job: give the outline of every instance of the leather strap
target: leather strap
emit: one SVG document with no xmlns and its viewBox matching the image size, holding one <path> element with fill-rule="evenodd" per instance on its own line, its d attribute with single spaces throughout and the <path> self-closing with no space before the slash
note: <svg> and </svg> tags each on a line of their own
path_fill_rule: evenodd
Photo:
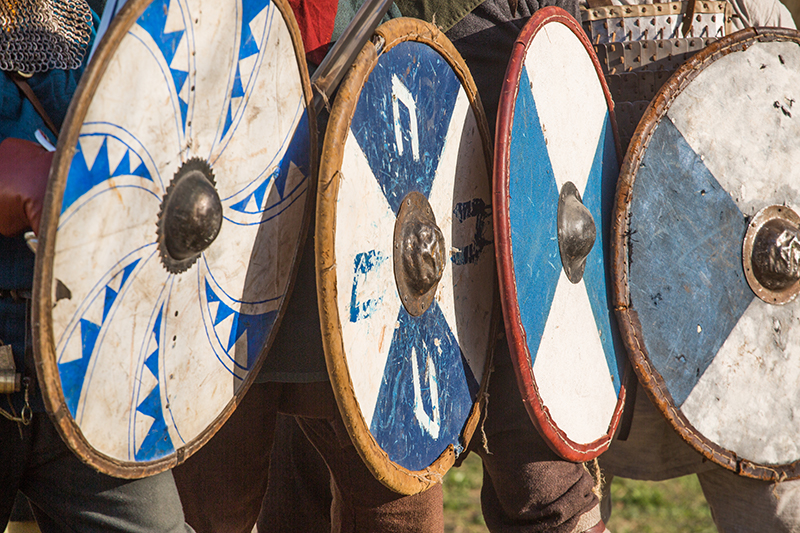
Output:
<svg viewBox="0 0 800 533">
<path fill-rule="evenodd" d="M 622 417 L 619 424 L 616 439 L 622 441 L 627 440 L 631 427 L 638 385 L 638 379 L 632 367 L 630 361 L 626 361 L 626 367 L 625 371 L 627 378 L 625 386 L 626 392 L 626 396 L 623 408 Z"/>
<path fill-rule="evenodd" d="M 28 100 L 29 100 L 48 128 L 58 139 L 58 129 L 48 115 L 41 103 L 32 90 L 27 81 L 26 77 L 18 72 L 13 72 L 5 71 L 8 76 L 22 92 Z"/>
<path fill-rule="evenodd" d="M 684 14 L 681 30 L 684 38 L 688 37 L 691 30 L 692 25 L 696 8 L 696 0 L 688 0 L 688 3 L 686 11 Z"/>
<path fill-rule="evenodd" d="M 590 7 L 588 8 L 607 7 L 613 5 L 611 0 L 587 0 L 587 5 Z"/>
<path fill-rule="evenodd" d="M 9 290 L 5 289 L 0 289 L 0 300 L 5 299 L 11 299 L 15 301 L 26 300 L 32 299 L 32 294 L 30 290 L 17 290 L 13 289 Z"/>
</svg>

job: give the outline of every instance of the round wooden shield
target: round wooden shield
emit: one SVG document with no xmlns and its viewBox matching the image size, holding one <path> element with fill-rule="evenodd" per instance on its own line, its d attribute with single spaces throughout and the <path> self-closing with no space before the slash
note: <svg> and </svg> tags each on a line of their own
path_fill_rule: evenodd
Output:
<svg viewBox="0 0 800 533">
<path fill-rule="evenodd" d="M 588 461 L 607 449 L 619 421 L 625 397 L 625 358 L 610 303 L 609 234 L 613 195 L 619 169 L 613 104 L 592 48 L 579 24 L 561 8 L 549 7 L 536 12 L 523 29 L 515 45 L 500 98 L 495 155 L 494 212 L 495 234 L 500 287 L 507 333 L 522 396 L 534 423 L 554 451 L 570 461 Z"/>
<path fill-rule="evenodd" d="M 613 195 L 619 168 L 613 106 L 595 55 L 579 24 L 562 9 L 550 6 L 537 12 L 523 29 L 512 52 L 499 104 L 495 155 L 494 216 L 497 259 L 506 330 L 522 396 L 532 420 L 550 447 L 566 460 L 588 461 L 606 450 L 619 421 L 625 396 L 625 357 L 610 303 L 609 233 Z"/>
<path fill-rule="evenodd" d="M 800 477 L 800 356 L 800 304 L 797 300 L 800 254 L 800 165 L 800 34 L 792 30 L 750 29 L 726 37 L 699 53 L 679 69 L 651 103 L 635 133 L 621 170 L 613 232 L 616 305 L 623 336 L 641 383 L 682 438 L 714 462 L 748 477 L 775 480 Z"/>
<path fill-rule="evenodd" d="M 372 42 L 365 46 L 341 87 L 333 107 L 321 159 L 316 222 L 319 305 L 327 363 L 338 405 L 355 445 L 375 477 L 398 493 L 413 494 L 438 482 L 473 434 L 493 343 L 495 295 L 491 218 L 488 129 L 474 84 L 462 59 L 444 35 L 432 26 L 414 19 L 396 19 L 378 28 Z"/>
<path fill-rule="evenodd" d="M 282 0 L 131 0 L 116 17 L 82 79 L 62 131 L 48 189 L 37 258 L 34 304 L 37 357 L 45 402 L 64 438 L 79 456 L 100 471 L 120 477 L 140 477 L 158 472 L 180 463 L 209 439 L 229 416 L 255 376 L 278 323 L 295 268 L 295 259 L 310 213 L 314 189 L 312 185 L 314 116 L 308 110 L 310 90 L 299 32 L 288 4 Z"/>
</svg>

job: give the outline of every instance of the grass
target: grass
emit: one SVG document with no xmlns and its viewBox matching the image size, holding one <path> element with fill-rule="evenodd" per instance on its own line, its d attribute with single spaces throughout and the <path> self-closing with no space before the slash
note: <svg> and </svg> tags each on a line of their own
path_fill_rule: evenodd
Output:
<svg viewBox="0 0 800 533">
<path fill-rule="evenodd" d="M 444 501 L 445 533 L 487 533 L 480 507 L 480 491 L 482 483 L 482 464 L 478 454 L 471 453 L 460 467 L 451 469 L 446 475 L 444 481 Z"/>
<path fill-rule="evenodd" d="M 669 533 L 673 532 L 692 533 L 715 533 L 716 530 L 696 476 L 692 475 L 660 482 L 649 482 L 615 478 L 612 484 L 612 516 L 607 526 L 615 533 Z"/>
<path fill-rule="evenodd" d="M 716 531 L 698 481 L 694 475 L 661 482 L 649 482 L 615 478 L 612 484 L 613 511 L 608 526 L 612 533 L 715 533 Z M 444 478 L 445 533 L 488 533 L 480 509 L 480 489 L 482 481 L 482 466 L 478 456 L 472 453 L 460 468 L 453 468 Z"/>
</svg>

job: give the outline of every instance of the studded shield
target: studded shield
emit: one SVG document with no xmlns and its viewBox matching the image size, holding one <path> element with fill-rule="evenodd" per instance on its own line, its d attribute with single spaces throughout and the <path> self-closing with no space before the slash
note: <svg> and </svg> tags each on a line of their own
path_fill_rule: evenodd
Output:
<svg viewBox="0 0 800 533">
<path fill-rule="evenodd" d="M 576 21 L 560 8 L 550 7 L 538 11 L 525 26 L 513 50 L 500 100 L 495 156 L 494 213 L 499 277 L 506 329 L 522 395 L 532 420 L 550 446 L 564 458 L 575 461 L 590 460 L 606 450 L 619 420 L 625 396 L 625 354 L 619 341 L 610 301 L 609 236 L 612 199 L 619 168 L 613 107 L 591 46 Z"/>
<path fill-rule="evenodd" d="M 231 413 L 258 371 L 282 312 L 313 195 L 313 116 L 308 109 L 310 91 L 299 32 L 288 4 L 281 0 L 131 0 L 113 21 L 81 81 L 62 131 L 50 179 L 37 258 L 34 304 L 36 347 L 45 402 L 63 437 L 80 457 L 102 472 L 121 477 L 139 477 L 159 472 L 181 462 L 211 437 Z"/>
<path fill-rule="evenodd" d="M 623 164 L 615 209 L 613 237 L 616 305 L 624 339 L 639 379 L 664 415 L 684 439 L 707 458 L 744 476 L 777 481 L 800 476 L 800 421 L 797 417 L 800 358 L 800 304 L 796 299 L 800 274 L 800 166 L 800 122 L 796 119 L 800 94 L 800 34 L 792 30 L 750 29 L 725 37 L 690 59 L 658 93 L 639 124 Z"/>
<path fill-rule="evenodd" d="M 337 401 L 348 431 L 364 461 L 379 480 L 400 493 L 413 494 L 438 483 L 473 433 L 492 343 L 494 296 L 494 259 L 492 243 L 488 130 L 476 90 L 464 62 L 443 34 L 433 26 L 411 19 L 396 19 L 378 28 L 375 37 L 363 49 L 339 91 L 327 129 L 320 172 L 316 229 L 319 303 L 327 363 Z"/>
</svg>

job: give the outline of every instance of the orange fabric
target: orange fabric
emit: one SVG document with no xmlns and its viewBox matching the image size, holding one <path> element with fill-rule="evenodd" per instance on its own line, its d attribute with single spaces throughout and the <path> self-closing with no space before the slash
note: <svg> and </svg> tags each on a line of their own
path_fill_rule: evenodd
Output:
<svg viewBox="0 0 800 533">
<path fill-rule="evenodd" d="M 29 141 L 13 138 L 7 138 L 0 143 L 0 233 L 6 236 L 14 236 L 31 227 L 38 235 L 49 171 L 54 154 L 47 151 L 39 145 Z"/>
</svg>

